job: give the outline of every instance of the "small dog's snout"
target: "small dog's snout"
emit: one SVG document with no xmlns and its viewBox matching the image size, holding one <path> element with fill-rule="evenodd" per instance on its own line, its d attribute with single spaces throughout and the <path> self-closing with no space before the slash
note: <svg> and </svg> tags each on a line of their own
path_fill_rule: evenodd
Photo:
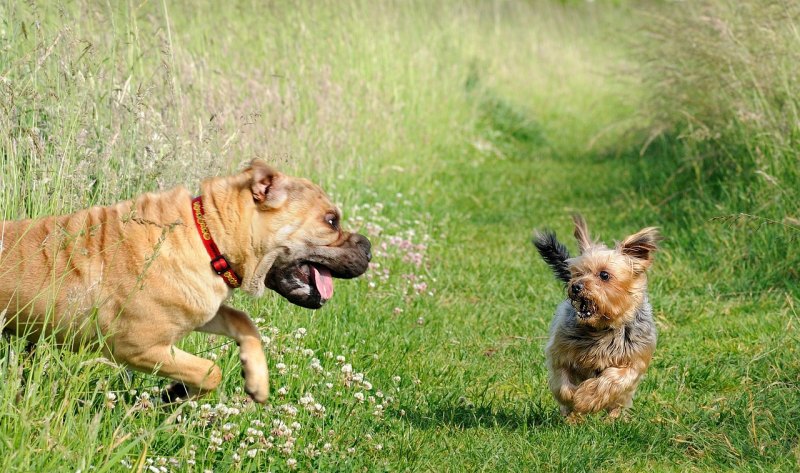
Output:
<svg viewBox="0 0 800 473">
<path fill-rule="evenodd" d="M 571 291 L 573 295 L 577 295 L 581 292 L 583 288 L 583 284 L 578 282 L 571 285 Z"/>
</svg>

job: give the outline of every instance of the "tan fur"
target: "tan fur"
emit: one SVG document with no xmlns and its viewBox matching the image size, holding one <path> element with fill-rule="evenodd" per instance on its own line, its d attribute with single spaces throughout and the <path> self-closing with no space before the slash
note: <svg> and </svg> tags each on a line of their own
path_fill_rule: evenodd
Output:
<svg viewBox="0 0 800 473">
<path fill-rule="evenodd" d="M 567 260 L 571 276 L 567 286 L 568 299 L 559 305 L 550 330 L 550 338 L 545 350 L 551 391 L 560 405 L 561 412 L 571 420 L 579 420 L 582 415 L 606 410 L 611 418 L 615 418 L 632 405 L 632 400 L 637 387 L 649 365 L 656 345 L 656 331 L 648 299 L 646 269 L 650 267 L 659 236 L 655 228 L 647 228 L 628 237 L 613 250 L 592 241 L 584 220 L 579 216 L 575 216 L 575 236 L 581 250 L 581 256 Z"/>
<path fill-rule="evenodd" d="M 31 220 L 0 222 L 0 311 L 6 310 L 5 330 L 35 342 L 43 335 L 53 335 L 57 342 L 72 348 L 87 344 L 98 346 L 107 356 L 136 369 L 169 377 L 185 385 L 188 396 L 200 395 L 218 387 L 222 374 L 214 363 L 178 349 L 174 344 L 194 330 L 232 337 L 239 345 L 247 392 L 258 402 L 265 402 L 269 393 L 267 366 L 258 331 L 247 314 L 222 304 L 233 292 L 210 267 L 210 260 L 193 221 L 190 192 L 181 187 L 162 193 L 151 193 L 107 207 L 95 207 L 68 215 Z M 232 176 L 207 179 L 201 186 L 208 227 L 218 247 L 244 281 L 242 289 L 256 296 L 264 292 L 266 276 L 277 256 L 321 250 L 342 258 L 358 251 L 359 270 L 369 258 L 369 243 L 362 237 L 330 227 L 323 218 L 327 213 L 340 213 L 319 187 L 304 179 L 284 176 L 257 159 L 245 171 Z"/>
</svg>

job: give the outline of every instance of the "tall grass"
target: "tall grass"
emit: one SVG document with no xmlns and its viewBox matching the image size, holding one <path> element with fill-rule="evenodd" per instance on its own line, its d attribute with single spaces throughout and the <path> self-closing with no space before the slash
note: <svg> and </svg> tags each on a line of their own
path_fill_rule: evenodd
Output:
<svg viewBox="0 0 800 473">
<path fill-rule="evenodd" d="M 796 249 L 800 232 L 797 201 L 800 197 L 799 124 L 800 90 L 800 6 L 795 2 L 778 0 L 766 2 L 708 0 L 697 2 L 652 5 L 642 17 L 643 40 L 635 47 L 641 61 L 645 95 L 644 115 L 649 115 L 650 134 L 640 151 L 649 156 L 641 173 L 642 187 L 666 218 L 706 228 L 709 234 L 693 237 L 704 248 L 715 246 L 718 260 L 708 271 L 719 276 L 721 286 L 734 290 L 762 290 L 775 286 L 796 287 L 800 275 L 797 271 L 800 255 Z M 703 220 L 715 219 L 712 226 L 705 226 Z"/>
<path fill-rule="evenodd" d="M 335 299 L 321 312 L 308 313 L 271 295 L 255 301 L 236 295 L 230 303 L 251 312 L 266 338 L 273 390 L 269 407 L 253 406 L 242 392 L 236 348 L 219 337 L 191 336 L 181 347 L 217 361 L 226 375 L 218 391 L 198 403 L 166 408 L 153 401 L 166 381 L 105 362 L 92 352 L 64 353 L 45 341 L 32 351 L 18 338 L 0 340 L 0 468 L 6 471 L 225 470 L 559 470 L 666 471 L 794 468 L 797 455 L 796 248 L 796 8 L 791 3 L 709 0 L 678 5 L 647 2 L 444 1 L 102 2 L 0 2 L 0 218 L 13 219 L 62 213 L 184 183 L 193 190 L 204 176 L 233 171 L 256 156 L 321 183 L 343 207 L 347 224 L 371 236 L 377 264 L 362 278 L 337 285 Z M 654 268 L 651 289 L 662 338 L 630 422 L 608 425 L 597 419 L 575 429 L 562 424 L 546 386 L 541 347 L 558 293 L 546 268 L 537 267 L 528 240 L 532 227 L 553 226 L 565 235 L 569 212 L 583 211 L 598 235 L 620 237 L 638 226 L 659 225 L 668 238 Z"/>
</svg>

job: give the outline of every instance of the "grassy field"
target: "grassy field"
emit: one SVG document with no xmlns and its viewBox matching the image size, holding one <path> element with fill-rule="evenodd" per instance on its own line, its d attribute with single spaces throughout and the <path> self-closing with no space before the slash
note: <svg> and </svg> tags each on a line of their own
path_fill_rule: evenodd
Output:
<svg viewBox="0 0 800 473">
<path fill-rule="evenodd" d="M 375 249 L 374 267 L 362 279 L 338 282 L 334 299 L 321 311 L 307 311 L 269 294 L 258 301 L 237 294 L 231 304 L 248 311 L 263 330 L 273 380 L 270 405 L 256 406 L 243 394 L 236 344 L 212 336 L 192 335 L 183 348 L 217 360 L 226 376 L 218 392 L 195 402 L 166 407 L 157 401 L 164 379 L 127 370 L 91 352 L 65 353 L 44 342 L 31 352 L 19 338 L 0 339 L 0 471 L 627 471 L 797 471 L 800 467 L 799 231 L 800 68 L 797 6 L 792 3 L 722 0 L 681 3 L 471 1 L 347 2 L 5 2 L 0 3 L 0 218 L 15 219 L 67 212 L 181 184 L 195 190 L 203 176 L 232 172 L 256 156 L 320 183 L 344 209 L 346 224 L 369 235 Z M 534 227 L 552 227 L 565 238 L 571 231 L 569 214 L 581 211 L 596 235 L 611 243 L 645 226 L 658 225 L 666 238 L 649 278 L 660 344 L 628 418 L 613 424 L 598 416 L 574 427 L 563 422 L 547 387 L 543 348 L 551 315 L 564 293 L 529 243 Z"/>
</svg>

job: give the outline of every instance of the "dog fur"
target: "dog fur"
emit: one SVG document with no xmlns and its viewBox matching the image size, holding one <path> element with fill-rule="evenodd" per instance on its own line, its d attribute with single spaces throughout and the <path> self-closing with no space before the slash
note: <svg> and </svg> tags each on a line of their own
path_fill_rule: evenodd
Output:
<svg viewBox="0 0 800 473">
<path fill-rule="evenodd" d="M 224 304 L 234 291 L 210 268 L 210 260 L 194 223 L 189 190 L 179 187 L 165 192 L 145 194 L 135 199 L 104 207 L 94 207 L 68 215 L 29 220 L 0 222 L 0 266 L 3 276 L 0 285 L 0 310 L 7 313 L 2 330 L 35 341 L 50 335 L 59 343 L 73 349 L 85 344 L 96 345 L 107 357 L 141 371 L 155 373 L 176 380 L 164 393 L 167 400 L 197 396 L 215 389 L 223 378 L 220 369 L 211 361 L 180 350 L 174 345 L 192 331 L 220 334 L 234 339 L 239 345 L 246 392 L 256 401 L 265 402 L 269 392 L 267 365 L 258 330 L 246 313 Z M 325 266 L 334 277 L 353 278 L 365 272 L 371 257 L 369 241 L 361 235 L 344 231 L 339 226 L 340 212 L 319 187 L 309 181 L 279 173 L 258 159 L 238 175 L 206 179 L 201 185 L 207 225 L 214 241 L 243 280 L 242 289 L 253 296 L 260 296 L 269 287 L 296 304 L 316 309 L 325 302 L 311 277 L 311 265 Z"/>
<path fill-rule="evenodd" d="M 651 361 L 656 345 L 657 334 L 647 291 L 647 269 L 651 266 L 660 236 L 655 228 L 649 227 L 629 236 L 611 249 L 591 239 L 584 219 L 576 214 L 574 218 L 576 238 L 581 255 L 572 259 L 566 248 L 551 231 L 537 232 L 533 242 L 558 279 L 565 283 L 568 298 L 558 306 L 550 328 L 550 335 L 545 350 L 550 390 L 560 406 L 561 413 L 575 421 L 585 414 L 606 410 L 613 419 L 631 406 L 636 389 Z"/>
</svg>

